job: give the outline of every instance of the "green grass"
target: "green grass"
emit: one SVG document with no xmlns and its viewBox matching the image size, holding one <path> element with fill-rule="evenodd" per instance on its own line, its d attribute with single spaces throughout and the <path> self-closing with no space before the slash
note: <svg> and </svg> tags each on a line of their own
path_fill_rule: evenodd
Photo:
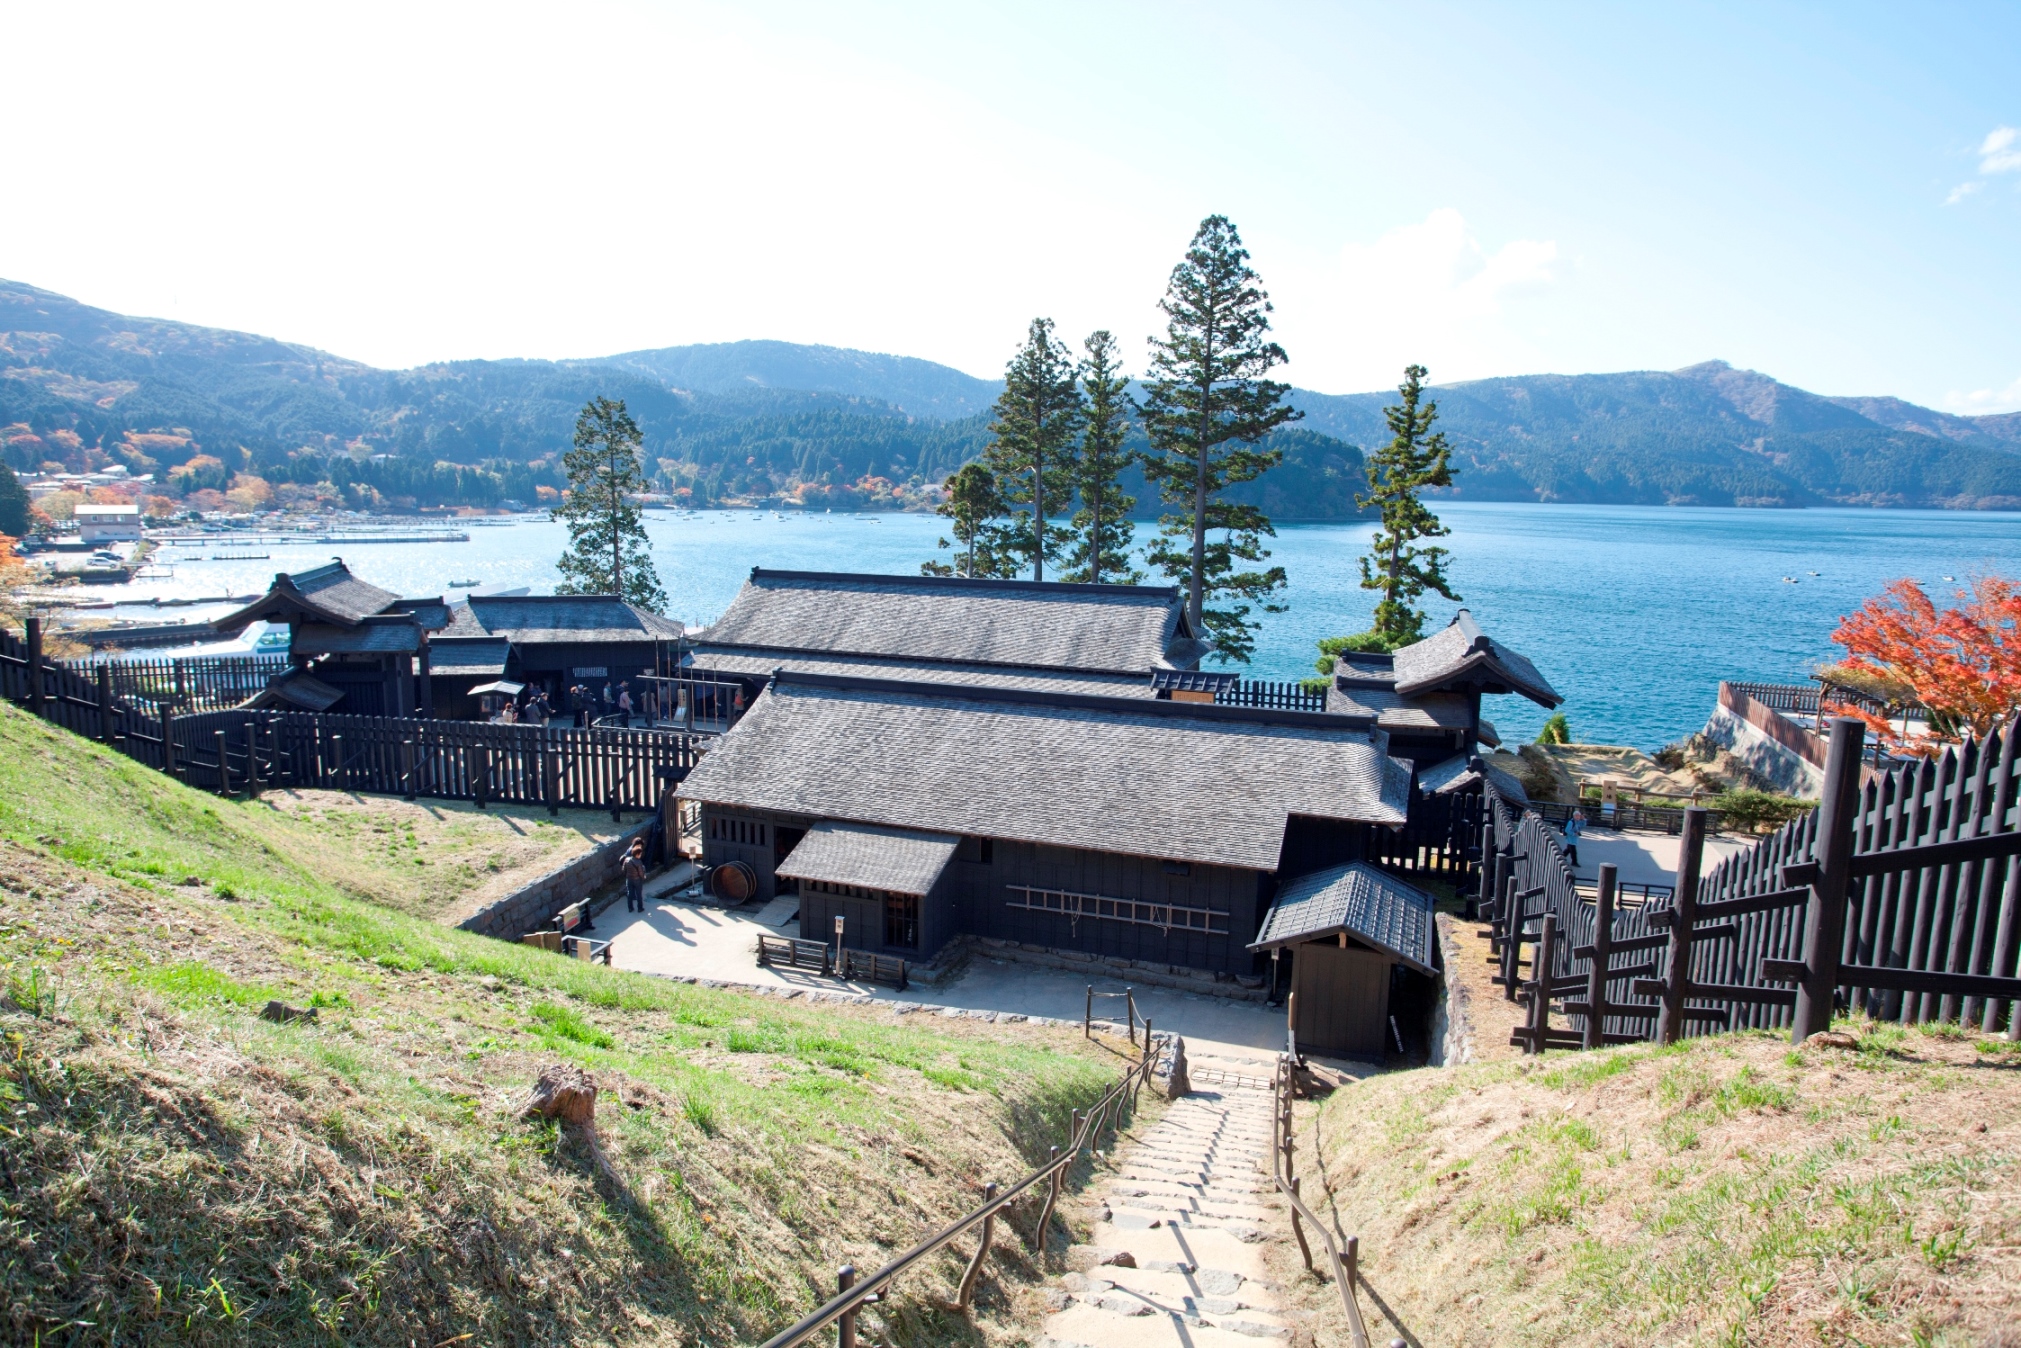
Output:
<svg viewBox="0 0 2021 1348">
<path fill-rule="evenodd" d="M 979 1177 L 1012 1180 L 1116 1077 L 1117 1061 L 1070 1035 L 793 1003 L 624 973 L 440 926 L 394 907 L 399 887 L 376 888 L 384 864 L 335 865 L 315 826 L 262 805 L 209 798 L 0 704 L 0 838 L 27 850 L 27 862 L 0 875 L 0 963 L 6 970 L 0 1087 L 26 1140 L 8 1143 L 17 1189 L 0 1207 L 0 1248 L 44 1251 L 0 1267 L 0 1286 L 50 1341 L 67 1317 L 126 1341 L 423 1342 L 653 1339 L 649 1324 L 690 1343 L 759 1339 L 825 1294 L 838 1262 L 872 1263 L 971 1202 Z M 601 1162 L 569 1135 L 515 1116 L 539 1064 L 577 1061 L 611 1087 L 597 1109 Z M 977 1342 L 976 1332 L 916 1309 L 957 1268 L 928 1270 L 890 1306 L 887 1340 Z M 319 1008 L 317 1021 L 272 1026 L 257 1012 L 270 998 Z M 905 1147 L 945 1162 L 928 1178 L 898 1154 Z M 1009 1252 L 990 1277 L 1033 1276 Z"/>
</svg>

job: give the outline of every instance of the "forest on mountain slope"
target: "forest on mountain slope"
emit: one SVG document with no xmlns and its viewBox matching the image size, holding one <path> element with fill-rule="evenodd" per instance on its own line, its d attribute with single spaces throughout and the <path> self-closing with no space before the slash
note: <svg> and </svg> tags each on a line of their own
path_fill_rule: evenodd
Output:
<svg viewBox="0 0 2021 1348">
<path fill-rule="evenodd" d="M 160 493 L 394 508 L 542 503 L 563 485 L 558 465 L 579 409 L 592 394 L 624 399 L 642 429 L 655 484 L 696 505 L 782 496 L 813 508 L 926 508 L 939 482 L 986 445 L 995 384 L 924 360 L 778 342 L 742 342 L 567 361 L 459 361 L 391 372 L 267 337 L 109 313 L 21 283 L 0 282 L 0 432 L 8 465 L 29 472 L 53 463 L 71 471 L 117 463 L 155 475 Z M 1715 361 L 1678 371 L 1492 379 L 1435 388 L 1443 428 L 1454 443 L 1455 495 L 1462 499 L 1726 506 L 1862 505 L 2021 509 L 2021 415 L 1957 418 L 1886 398 L 1824 398 Z M 1347 518 L 1363 485 L 1360 448 L 1382 442 L 1385 393 L 1330 395 L 1294 390 L 1305 420 L 1276 434 L 1285 462 L 1233 493 L 1282 520 Z M 1149 515 L 1157 506 L 1135 470 L 1126 484 Z"/>
</svg>

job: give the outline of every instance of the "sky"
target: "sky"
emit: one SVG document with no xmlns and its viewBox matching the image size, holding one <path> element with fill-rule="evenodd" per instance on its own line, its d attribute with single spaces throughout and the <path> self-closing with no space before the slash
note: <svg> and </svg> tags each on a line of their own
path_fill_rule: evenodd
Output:
<svg viewBox="0 0 2021 1348">
<path fill-rule="evenodd" d="M 1167 276 L 1204 215 L 1234 220 L 1270 293 L 1292 383 L 1330 393 L 1388 388 L 1416 361 L 1439 383 L 1509 374 L 1674 368 L 1717 357 L 1824 394 L 1892 395 L 1957 413 L 2021 408 L 2021 4 L 1444 4 L 744 3 L 98 5 L 0 0 L 8 118 L 0 274 L 118 311 L 264 333 L 389 368 L 459 358 L 588 356 L 687 343 L 773 338 L 915 355 L 994 377 L 1035 315 L 1073 336 L 1108 327 L 1139 371 Z"/>
</svg>

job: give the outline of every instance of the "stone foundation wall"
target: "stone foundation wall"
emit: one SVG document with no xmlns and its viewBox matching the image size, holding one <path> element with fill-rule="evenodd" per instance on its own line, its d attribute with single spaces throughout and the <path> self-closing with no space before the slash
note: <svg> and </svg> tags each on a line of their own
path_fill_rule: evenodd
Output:
<svg viewBox="0 0 2021 1348">
<path fill-rule="evenodd" d="M 1102 956 L 966 934 L 952 938 L 929 964 L 908 967 L 908 980 L 934 986 L 953 976 L 976 954 L 1041 967 L 1080 971 L 1123 980 L 1142 986 L 1153 986 L 1259 1003 L 1267 999 L 1266 980 L 1260 977 L 1227 975 L 1213 971 Z"/>
<path fill-rule="evenodd" d="M 620 878 L 622 858 L 634 839 L 646 836 L 654 822 L 650 819 L 610 843 L 604 844 L 542 876 L 483 909 L 459 925 L 461 929 L 507 940 L 518 940 L 521 935 L 548 927 L 562 908 L 610 886 Z"/>
<path fill-rule="evenodd" d="M 1802 753 L 1782 741 L 1789 736 L 1771 732 L 1782 728 L 1755 723 L 1766 716 L 1780 719 L 1779 714 L 1743 698 L 1749 704 L 1738 711 L 1723 704 L 1716 706 L 1702 733 L 1707 740 L 1725 749 L 1779 791 L 1812 800 L 1822 796 L 1823 770 Z M 1801 731 L 1790 724 L 1788 733 L 1801 735 Z"/>
<path fill-rule="evenodd" d="M 1462 958 L 1461 937 L 1450 914 L 1440 913 L 1435 915 L 1442 967 L 1449 974 L 1442 979 L 1430 1037 L 1431 1047 L 1429 1066 L 1458 1066 L 1475 1060 L 1475 1043 L 1468 989 L 1450 976 L 1450 971 L 1459 967 Z"/>
</svg>

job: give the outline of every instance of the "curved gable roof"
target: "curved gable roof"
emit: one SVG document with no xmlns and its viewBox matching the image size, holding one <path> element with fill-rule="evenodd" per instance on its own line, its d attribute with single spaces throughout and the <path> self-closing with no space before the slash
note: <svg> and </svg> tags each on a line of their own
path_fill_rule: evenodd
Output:
<svg viewBox="0 0 2021 1348">
<path fill-rule="evenodd" d="M 1493 641 L 1478 626 L 1467 609 L 1461 609 L 1447 627 L 1430 638 L 1396 650 L 1393 658 L 1394 692 L 1405 697 L 1458 684 L 1480 686 L 1483 691 L 1519 693 L 1549 709 L 1562 703 L 1562 698 L 1527 658 Z"/>
</svg>

